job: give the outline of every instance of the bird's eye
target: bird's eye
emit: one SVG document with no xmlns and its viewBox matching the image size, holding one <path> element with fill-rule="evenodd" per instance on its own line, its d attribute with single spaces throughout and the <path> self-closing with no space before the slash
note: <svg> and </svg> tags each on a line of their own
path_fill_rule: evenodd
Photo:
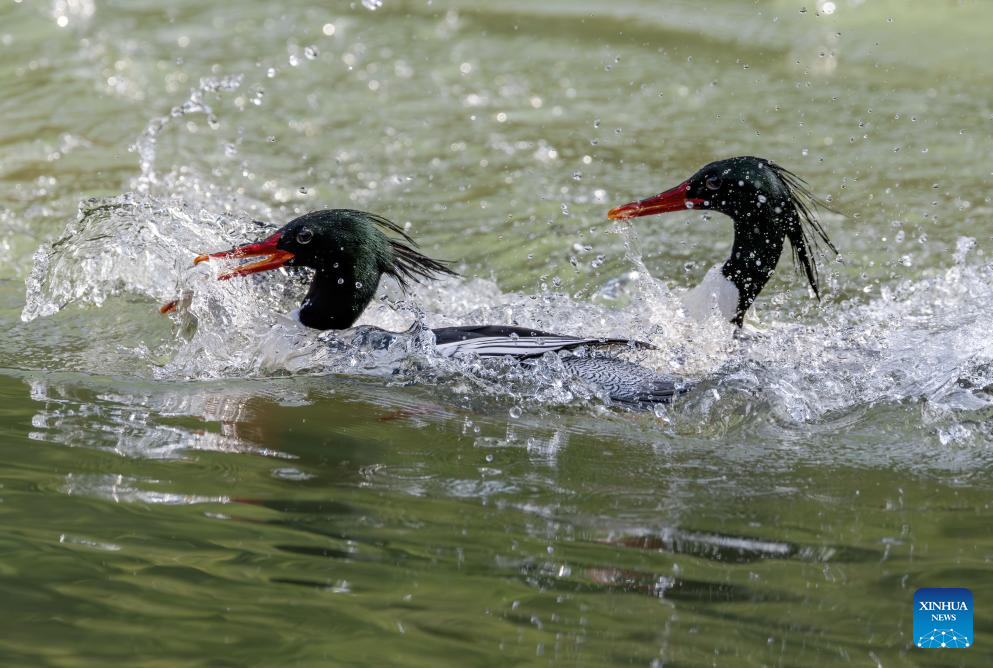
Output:
<svg viewBox="0 0 993 668">
<path fill-rule="evenodd" d="M 311 229 L 307 228 L 303 228 L 297 233 L 296 238 L 298 244 L 305 245 L 311 242 L 313 238 L 313 233 Z"/>
<path fill-rule="evenodd" d="M 705 183 L 706 187 L 710 190 L 715 191 L 720 189 L 722 185 L 722 180 L 720 176 L 710 176 L 706 178 Z"/>
</svg>

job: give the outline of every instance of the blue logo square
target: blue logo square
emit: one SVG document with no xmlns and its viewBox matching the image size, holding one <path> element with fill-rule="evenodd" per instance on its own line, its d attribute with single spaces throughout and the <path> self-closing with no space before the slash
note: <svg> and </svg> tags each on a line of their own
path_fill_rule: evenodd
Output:
<svg viewBox="0 0 993 668">
<path fill-rule="evenodd" d="M 969 648 L 973 643 L 973 595 L 970 590 L 963 588 L 921 588 L 916 591 L 913 598 L 914 613 L 913 622 L 914 643 L 917 648 Z"/>
</svg>

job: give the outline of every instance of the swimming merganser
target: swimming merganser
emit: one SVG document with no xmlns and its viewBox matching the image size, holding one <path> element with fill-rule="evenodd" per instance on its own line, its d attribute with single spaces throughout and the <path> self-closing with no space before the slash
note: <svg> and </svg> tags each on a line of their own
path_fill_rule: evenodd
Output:
<svg viewBox="0 0 993 668">
<path fill-rule="evenodd" d="M 820 295 L 817 267 L 811 252 L 820 241 L 837 253 L 813 211 L 822 204 L 796 175 L 770 161 L 753 157 L 739 157 L 710 163 L 680 185 L 658 195 L 612 209 L 607 217 L 617 220 L 696 208 L 719 211 L 733 218 L 734 236 L 730 258 L 710 271 L 701 286 L 690 293 L 690 301 L 709 302 L 725 318 L 740 328 L 745 314 L 775 270 L 788 238 L 797 264 L 802 268 L 817 299 Z M 287 266 L 303 266 L 315 270 L 314 278 L 296 316 L 303 325 L 319 329 L 350 329 L 373 298 L 383 273 L 394 277 L 405 291 L 409 282 L 456 274 L 449 267 L 420 253 L 412 239 L 393 223 L 377 215 L 353 210 L 338 209 L 312 212 L 294 220 L 264 240 L 225 251 L 197 256 L 195 261 L 264 257 L 219 276 L 223 280 Z M 667 402 L 689 385 L 641 366 L 603 354 L 573 355 L 566 352 L 579 348 L 595 349 L 610 346 L 651 347 L 647 344 L 623 339 L 567 336 L 513 326 L 483 325 L 432 329 L 438 351 L 447 356 L 470 352 L 481 357 L 512 357 L 526 362 L 547 353 L 561 353 L 565 369 L 601 388 L 616 402 L 639 404 Z M 375 329 L 387 341 L 396 334 Z M 163 313 L 173 309 L 174 303 L 163 306 Z"/>
<path fill-rule="evenodd" d="M 308 267 L 316 271 L 308 292 L 295 315 L 301 324 L 319 330 L 351 328 L 373 298 L 383 274 L 392 276 L 405 291 L 410 282 L 457 274 L 444 263 L 430 258 L 416 250 L 416 243 L 399 227 L 383 217 L 356 210 L 338 209 L 312 212 L 295 219 L 264 240 L 224 251 L 197 256 L 193 262 L 261 257 L 259 261 L 241 265 L 219 276 L 220 281 L 283 267 Z M 643 343 L 624 339 L 567 336 L 521 327 L 497 325 L 441 327 L 432 330 L 438 351 L 447 357 L 466 352 L 483 357 L 514 357 L 526 364 L 547 353 L 561 353 L 581 348 L 589 349 L 590 355 L 564 354 L 561 358 L 565 370 L 604 390 L 611 400 L 627 404 L 650 404 L 670 401 L 685 385 L 636 364 L 592 350 L 609 346 L 652 347 Z M 374 329 L 362 332 L 361 340 L 387 346 L 397 333 Z M 164 314 L 176 308 L 174 302 L 161 307 Z"/>
<path fill-rule="evenodd" d="M 821 299 L 817 266 L 811 252 L 822 242 L 834 253 L 838 253 L 815 215 L 816 208 L 827 208 L 806 186 L 805 181 L 790 171 L 766 159 L 744 156 L 710 163 L 679 185 L 657 195 L 612 209 L 607 213 L 610 219 L 619 220 L 690 209 L 715 210 L 730 217 L 734 225 L 734 237 L 730 257 L 723 263 L 711 269 L 700 286 L 687 296 L 686 305 L 697 315 L 704 315 L 708 309 L 716 308 L 724 318 L 741 327 L 745 314 L 774 272 L 784 248 L 785 240 L 789 239 L 796 265 L 802 268 L 816 298 Z"/>
</svg>

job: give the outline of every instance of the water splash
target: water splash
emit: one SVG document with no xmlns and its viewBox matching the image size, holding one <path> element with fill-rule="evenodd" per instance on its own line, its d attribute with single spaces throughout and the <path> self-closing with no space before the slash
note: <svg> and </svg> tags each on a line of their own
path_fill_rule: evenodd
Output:
<svg viewBox="0 0 993 668">
<path fill-rule="evenodd" d="M 162 300 L 175 295 L 176 277 L 192 265 L 191 259 L 200 249 L 212 247 L 227 240 L 242 239 L 266 227 L 260 223 L 203 208 L 181 197 L 159 198 L 138 193 L 128 193 L 112 198 L 94 198 L 81 203 L 76 219 L 68 224 L 62 235 L 55 241 L 35 251 L 33 268 L 26 282 L 26 297 L 20 318 L 26 322 L 56 313 L 70 304 L 91 304 L 99 306 L 110 296 L 131 292 Z"/>
<path fill-rule="evenodd" d="M 149 298 L 149 306 L 185 294 L 176 337 L 144 360 L 153 375 L 165 379 L 343 373 L 403 378 L 418 383 L 461 377 L 456 394 L 530 396 L 548 404 L 597 399 L 596 390 L 571 382 L 554 355 L 540 362 L 535 370 L 474 360 L 445 360 L 432 353 L 429 338 L 416 327 L 385 348 L 370 340 L 368 326 L 403 332 L 413 325 L 496 324 L 526 325 L 554 331 L 611 337 L 631 336 L 653 342 L 659 349 L 637 354 L 640 363 L 694 379 L 715 377 L 723 401 L 690 400 L 691 412 L 728 411 L 737 402 L 730 397 L 759 397 L 779 419 L 793 424 L 816 422 L 857 406 L 924 399 L 935 427 L 944 429 L 950 412 L 988 410 L 993 382 L 993 346 L 984 336 L 982 314 L 993 308 L 991 268 L 966 264 L 969 240 L 960 241 L 955 265 L 936 277 L 884 287 L 878 300 L 831 305 L 813 325 L 772 318 L 759 330 L 736 338 L 715 323 L 699 323 L 684 316 L 679 294 L 653 278 L 632 249 L 628 252 L 637 276 L 618 290 L 630 303 L 623 308 L 611 308 L 550 291 L 533 294 L 502 293 L 492 281 L 443 281 L 417 286 L 406 299 L 388 279 L 380 288 L 380 298 L 363 314 L 356 331 L 318 333 L 282 316 L 298 305 L 308 276 L 262 275 L 241 281 L 217 282 L 214 267 L 191 268 L 191 258 L 202 251 L 261 237 L 271 226 L 209 208 L 221 198 L 210 192 L 203 203 L 132 193 L 113 198 L 87 201 L 60 239 L 37 251 L 21 319 L 28 321 L 58 312 L 70 304 L 98 305 L 125 292 Z M 942 438 L 955 442 L 969 435 L 946 429 Z"/>
<path fill-rule="evenodd" d="M 635 354 L 638 363 L 707 383 L 680 403 L 674 418 L 678 430 L 712 429 L 741 411 L 771 415 L 785 429 L 835 420 L 837 415 L 911 401 L 923 402 L 922 415 L 942 444 L 965 443 L 988 436 L 993 406 L 993 347 L 984 328 L 984 314 L 993 309 L 993 268 L 967 262 L 972 239 L 961 239 L 951 267 L 931 278 L 882 287 L 879 298 L 826 305 L 822 313 L 799 321 L 783 315 L 783 302 L 761 315 L 768 320 L 733 337 L 727 323 L 699 322 L 684 315 L 680 292 L 653 278 L 637 253 L 636 237 L 628 239 L 628 257 L 636 268 L 629 280 L 613 280 L 616 307 L 573 298 L 549 288 L 533 294 L 505 293 L 489 280 L 447 280 L 416 286 L 407 297 L 387 278 L 380 287 L 379 295 L 352 331 L 318 333 L 282 315 L 299 306 L 308 274 L 272 273 L 237 281 L 215 281 L 219 267 L 190 265 L 195 254 L 261 237 L 274 226 L 217 210 L 226 197 L 196 180 L 199 197 L 179 187 L 184 177 L 166 177 L 180 194 L 169 198 L 137 193 L 86 202 L 60 239 L 37 251 L 21 319 L 27 321 L 56 313 L 71 304 L 97 306 L 125 293 L 145 298 L 150 318 L 157 304 L 184 294 L 174 338 L 149 351 L 136 351 L 132 373 L 165 379 L 254 377 L 339 374 L 379 376 L 394 381 L 436 384 L 461 404 L 491 397 L 508 397 L 524 406 L 600 402 L 598 390 L 570 377 L 554 354 L 527 369 L 510 362 L 442 358 L 434 352 L 428 327 L 468 324 L 524 325 L 565 333 L 646 339 L 658 349 Z M 384 346 L 378 328 L 402 333 Z"/>
<path fill-rule="evenodd" d="M 189 98 L 181 104 L 173 107 L 167 115 L 152 119 L 144 131 L 129 149 L 138 153 L 140 174 L 132 186 L 139 192 L 146 193 L 157 182 L 155 170 L 156 151 L 158 139 L 163 130 L 175 119 L 196 113 L 206 114 L 210 125 L 216 125 L 216 117 L 211 107 L 205 100 L 207 93 L 230 92 L 238 90 L 244 77 L 240 74 L 220 77 L 209 77 L 201 79 L 199 86 L 191 91 Z"/>
<path fill-rule="evenodd" d="M 874 407 L 919 402 L 924 423 L 933 428 L 942 445 L 992 437 L 987 420 L 993 415 L 993 343 L 985 331 L 984 316 L 993 306 L 993 267 L 956 265 L 933 277 L 882 288 L 882 296 L 867 303 L 850 302 L 829 310 L 823 322 L 813 326 L 779 322 L 743 345 L 740 358 L 729 362 L 723 382 L 740 396 L 760 396 L 776 418 L 788 424 L 835 421 L 840 416 Z"/>
</svg>

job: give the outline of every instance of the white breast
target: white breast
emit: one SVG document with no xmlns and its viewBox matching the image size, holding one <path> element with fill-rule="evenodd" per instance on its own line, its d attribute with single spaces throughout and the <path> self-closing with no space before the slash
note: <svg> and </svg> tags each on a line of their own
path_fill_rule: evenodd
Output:
<svg viewBox="0 0 993 668">
<path fill-rule="evenodd" d="M 719 316 L 725 321 L 730 321 L 737 313 L 739 294 L 738 288 L 722 274 L 722 265 L 718 264 L 709 270 L 701 284 L 687 293 L 682 300 L 688 314 L 692 318 L 702 321 L 714 316 Z"/>
</svg>

